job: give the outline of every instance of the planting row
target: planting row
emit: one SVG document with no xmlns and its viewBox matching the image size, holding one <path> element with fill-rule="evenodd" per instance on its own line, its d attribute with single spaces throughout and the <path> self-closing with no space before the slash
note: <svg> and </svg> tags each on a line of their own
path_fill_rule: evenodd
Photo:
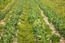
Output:
<svg viewBox="0 0 65 43">
<path fill-rule="evenodd" d="M 0 22 L 5 16 L 11 9 L 17 1 L 18 0 L 15 0 L 7 9 L 1 12 L 0 13 Z"/>
<path fill-rule="evenodd" d="M 39 9 L 36 4 L 35 4 L 33 0 L 31 0 L 33 1 L 29 0 L 29 6 L 31 10 L 29 13 L 28 20 L 29 22 L 32 26 L 35 36 L 34 36 L 36 40 L 37 43 L 50 43 L 50 41 L 51 39 L 53 43 L 55 42 L 55 43 L 59 42 L 60 38 L 59 36 L 58 38 L 58 36 L 54 34 L 53 36 L 51 33 L 51 31 L 48 25 L 44 22 L 43 18 L 40 13 L 41 13 Z M 52 39 L 50 38 L 53 37 Z M 56 39 L 58 40 L 53 40 Z"/>
<path fill-rule="evenodd" d="M 12 8 L 7 14 L 5 17 L 5 19 L 1 22 L 6 22 L 10 20 L 8 19 L 10 19 L 12 15 L 10 15 L 14 12 L 12 11 L 16 11 L 18 5 L 20 1 L 21 0 L 18 0 L 14 6 Z"/>
<path fill-rule="evenodd" d="M 24 0 L 22 0 L 21 4 L 22 2 L 23 4 L 23 12 L 22 12 L 20 17 L 19 18 L 19 22 L 17 28 L 18 26 L 18 33 L 17 31 L 18 35 L 17 37 L 18 43 L 36 43 L 33 32 L 32 25 L 30 25 L 28 20 L 27 19 L 29 15 L 28 16 L 30 9 L 29 8 L 28 1 Z"/>
<path fill-rule="evenodd" d="M 58 30 L 61 35 L 61 36 L 65 37 L 65 23 L 64 18 L 62 18 L 57 14 L 53 11 L 52 12 L 51 8 L 40 2 L 40 0 L 35 0 L 35 1 L 43 11 L 44 13 L 48 18 L 49 22 L 52 22 L 54 25 L 56 29 L 57 30 Z"/>
<path fill-rule="evenodd" d="M 1 43 L 13 43 L 14 41 L 15 36 L 16 38 L 16 33 L 17 29 L 16 28 L 18 21 L 18 19 L 22 11 L 22 7 L 20 2 L 18 6 L 17 4 L 17 8 L 15 12 L 14 10 L 11 15 L 13 16 L 11 17 L 10 22 L 9 20 L 3 29 L 3 34 L 1 38 Z M 20 1 L 21 1 L 22 0 L 20 0 Z"/>
<path fill-rule="evenodd" d="M 0 23 L 5 22 L 4 26 L 3 24 L 0 24 L 0 35 L 1 37 L 2 30 L 7 22 L 9 21 L 12 15 L 11 14 L 17 9 L 17 5 L 18 5 L 20 1 L 16 2 L 16 3 L 13 7 L 7 14 L 5 17 L 5 19 Z"/>
</svg>

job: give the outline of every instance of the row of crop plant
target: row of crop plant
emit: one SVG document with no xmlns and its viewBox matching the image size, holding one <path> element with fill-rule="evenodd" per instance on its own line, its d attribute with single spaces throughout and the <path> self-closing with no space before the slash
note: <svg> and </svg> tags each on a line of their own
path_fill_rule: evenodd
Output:
<svg viewBox="0 0 65 43">
<path fill-rule="evenodd" d="M 11 15 L 13 11 L 16 11 L 18 5 L 20 1 L 21 0 L 18 0 L 8 13 L 6 15 L 3 21 L 0 22 L 5 22 L 5 24 L 8 20 L 9 22 L 9 18 L 10 19 L 12 15 Z"/>
<path fill-rule="evenodd" d="M 0 22 L 5 16 L 11 9 L 18 0 L 15 0 L 7 9 L 1 12 L 0 13 Z"/>
<path fill-rule="evenodd" d="M 44 28 L 43 28 L 44 24 L 43 24 L 43 17 L 40 15 L 40 13 L 39 13 L 40 11 L 37 9 L 37 7 L 35 7 L 36 6 L 30 3 L 33 3 L 33 2 L 31 2 L 31 0 L 28 1 L 27 3 L 26 1 L 22 1 L 22 2 L 25 2 L 24 4 L 26 3 L 26 4 L 29 4 L 27 5 L 27 8 L 26 7 L 23 7 L 23 13 L 22 16 L 20 16 L 20 18 L 19 18 L 20 20 L 19 20 L 18 28 L 19 28 L 19 31 L 18 31 L 18 43 L 38 43 L 38 42 L 41 43 L 41 42 L 45 42 L 46 43 L 49 42 L 46 38 L 46 34 L 44 30 Z M 28 21 L 26 16 L 28 16 Z M 50 28 L 47 25 L 48 29 Z M 31 33 L 28 32 L 32 31 Z M 25 9 L 27 9 L 27 11 Z M 39 31 L 39 29 L 41 30 Z M 31 11 L 28 11 L 31 10 Z M 28 23 L 28 22 L 30 22 Z M 41 37 L 41 36 L 43 36 Z M 25 5 L 24 5 L 25 6 Z M 28 7 L 29 7 L 29 8 Z M 30 26 L 29 26 L 30 25 Z M 43 32 L 42 31 L 43 31 Z M 43 33 L 44 32 L 44 33 Z M 37 34 L 37 35 L 36 35 Z M 30 36 L 29 36 L 30 35 Z M 32 40 L 31 40 L 32 39 Z M 47 42 L 46 42 L 47 41 Z"/>
<path fill-rule="evenodd" d="M 13 7 L 7 14 L 5 17 L 6 18 L 2 21 L 0 23 L 3 22 L 5 22 L 4 26 L 3 24 L 0 24 L 0 35 L 1 37 L 2 30 L 7 22 L 9 21 L 12 15 L 11 16 L 12 12 L 13 12 L 17 9 L 17 5 L 18 5 L 20 1 L 18 1 Z"/>
<path fill-rule="evenodd" d="M 18 33 L 17 31 L 18 35 L 17 37 L 18 39 L 18 43 L 36 43 L 33 32 L 32 25 L 30 25 L 28 20 L 27 20 L 29 13 L 30 9 L 29 8 L 28 1 L 24 0 L 22 0 L 23 6 L 23 12 L 22 12 L 20 17 L 19 18 L 18 29 Z"/>
<path fill-rule="evenodd" d="M 52 10 L 50 10 L 52 9 L 39 1 L 41 0 L 34 0 L 39 6 L 43 11 L 44 13 L 48 18 L 49 22 L 52 22 L 54 25 L 56 29 L 57 30 L 58 30 L 61 35 L 61 36 L 65 37 L 65 23 L 64 18 L 62 18 Z"/>
<path fill-rule="evenodd" d="M 40 42 L 39 43 L 44 42 L 48 43 L 45 41 L 49 41 L 45 38 L 45 34 L 47 33 L 43 32 L 45 33 L 41 32 L 44 31 L 43 25 L 44 26 L 43 22 L 43 18 L 40 14 L 39 12 L 41 12 L 37 9 L 38 8 L 34 6 L 36 5 L 30 3 L 34 3 L 30 1 L 32 0 L 27 1 L 29 2 L 23 1 L 21 2 L 25 2 L 24 5 L 25 6 L 25 3 L 28 4 L 27 7 L 27 8 L 25 7 L 24 6 L 23 9 L 23 13 L 21 17 L 20 15 L 20 18 L 18 26 L 19 29 L 18 34 L 18 43 L 36 43 Z M 27 22 L 27 17 L 25 16 L 28 16 L 28 20 Z M 47 26 L 48 28 L 49 30 L 49 26 Z M 30 33 L 28 32 L 33 31 Z M 28 10 L 26 11 L 25 9 L 26 9 Z M 38 36 L 43 36 L 41 37 Z M 40 32 L 39 30 L 40 28 Z M 30 8 L 28 8 L 28 7 L 29 7 Z M 30 10 L 32 11 L 29 11 Z M 39 21 L 40 21 L 40 22 L 39 23 Z M 29 22 L 29 23 L 28 24 L 28 22 Z M 38 24 L 37 25 L 37 23 L 38 23 Z M 36 24 L 36 25 L 35 26 L 35 24 Z M 29 25 L 30 25 L 30 26 L 29 27 Z M 32 27 L 31 28 L 31 26 L 32 26 Z M 36 27 L 36 28 L 35 29 L 35 27 Z M 38 28 L 38 29 L 37 30 L 37 28 Z M 36 33 L 36 31 L 37 31 L 37 32 Z M 37 34 L 37 35 L 36 36 L 36 34 Z M 29 37 L 29 35 L 30 35 L 30 36 Z M 37 38 L 37 39 L 36 40 L 36 38 Z M 32 39 L 32 40 L 31 41 L 31 39 Z M 38 42 L 38 40 L 39 40 L 39 41 Z"/>
<path fill-rule="evenodd" d="M 50 43 L 50 41 L 51 39 L 53 43 L 55 42 L 58 43 L 60 39 L 60 37 L 58 37 L 58 36 L 54 34 L 53 36 L 51 33 L 51 31 L 49 27 L 44 21 L 42 15 L 39 13 L 41 13 L 39 9 L 35 3 L 33 1 L 29 0 L 29 6 L 31 10 L 29 13 L 28 19 L 30 24 L 31 24 L 35 35 L 34 37 L 36 38 L 36 43 Z M 48 29 L 50 31 L 45 31 Z M 50 32 L 50 34 L 47 33 Z M 54 39 L 51 38 L 52 36 L 53 38 Z M 57 38 L 57 40 L 53 40 L 56 39 Z"/>
<path fill-rule="evenodd" d="M 17 9 L 16 9 L 17 10 L 12 12 L 12 16 L 11 18 L 10 21 L 9 20 L 3 29 L 3 34 L 1 38 L 1 43 L 13 43 L 14 42 L 14 39 L 16 37 L 16 31 L 17 31 L 16 26 L 17 26 L 18 20 L 21 13 L 22 11 L 22 7 L 21 7 L 22 5 L 21 5 L 21 2 L 19 3 L 19 5 L 17 6 Z M 20 0 L 21 1 L 21 0 Z"/>
<path fill-rule="evenodd" d="M 47 40 L 47 36 L 44 30 L 43 24 L 42 21 L 43 20 L 42 15 L 40 18 L 40 14 L 37 9 L 33 4 L 34 3 L 30 1 L 32 0 L 29 0 L 30 8 L 31 8 L 31 12 L 29 14 L 29 18 L 28 19 L 30 24 L 32 24 L 33 29 L 35 36 L 34 37 L 36 38 L 36 42 L 39 43 L 37 42 L 42 43 L 49 43 L 49 40 Z M 31 3 L 32 3 L 32 4 L 31 5 Z"/>
<path fill-rule="evenodd" d="M 13 0 L 0 0 L 0 10 L 2 10 L 6 5 L 12 1 Z"/>
<path fill-rule="evenodd" d="M 18 34 L 17 39 L 18 37 L 18 43 L 36 43 L 36 40 L 35 40 L 33 32 L 34 32 L 31 24 L 29 24 L 29 22 L 27 18 L 28 18 L 30 9 L 29 10 L 28 0 L 27 1 L 25 0 L 22 1 L 23 5 L 23 10 L 22 14 L 19 18 L 18 29 Z M 24 2 L 24 3 L 23 4 L 23 2 Z"/>
</svg>

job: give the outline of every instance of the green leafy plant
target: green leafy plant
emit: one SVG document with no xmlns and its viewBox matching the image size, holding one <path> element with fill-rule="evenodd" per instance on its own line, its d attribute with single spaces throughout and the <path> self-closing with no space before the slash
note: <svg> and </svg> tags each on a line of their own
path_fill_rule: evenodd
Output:
<svg viewBox="0 0 65 43">
<path fill-rule="evenodd" d="M 50 41 L 51 39 L 53 43 L 58 43 L 60 40 L 62 38 L 57 35 L 53 34 L 50 39 Z"/>
</svg>

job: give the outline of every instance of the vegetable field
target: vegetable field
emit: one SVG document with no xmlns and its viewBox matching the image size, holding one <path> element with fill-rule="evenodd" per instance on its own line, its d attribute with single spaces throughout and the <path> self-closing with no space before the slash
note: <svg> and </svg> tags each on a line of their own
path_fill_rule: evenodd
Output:
<svg viewBox="0 0 65 43">
<path fill-rule="evenodd" d="M 0 7 L 0 43 L 65 43 L 65 22 L 64 18 L 65 20 L 64 16 L 65 18 L 64 13 L 63 11 L 62 14 L 60 13 L 58 13 L 60 10 L 58 12 L 53 9 L 52 8 L 52 7 L 55 7 L 51 5 L 49 6 L 49 4 L 44 2 L 47 2 L 44 0 L 10 0 L 8 1 L 4 0 L 0 2 L 4 4 L 4 5 L 2 9 L 2 7 Z M 62 1 L 56 0 L 60 3 Z M 6 5 L 3 3 L 7 2 L 6 3 Z M 60 14 L 61 15 L 63 16 L 61 18 Z M 63 2 L 64 4 L 65 2 L 65 1 Z M 59 6 L 60 8 L 62 7 L 60 6 Z M 50 0 L 48 1 L 51 2 Z M 53 1 L 55 0 L 51 0 Z M 51 8 L 50 6 L 51 6 L 52 6 Z M 4 2 L 3 2 L 4 1 L 6 1 Z M 7 9 L 4 9 L 5 8 Z"/>
</svg>

